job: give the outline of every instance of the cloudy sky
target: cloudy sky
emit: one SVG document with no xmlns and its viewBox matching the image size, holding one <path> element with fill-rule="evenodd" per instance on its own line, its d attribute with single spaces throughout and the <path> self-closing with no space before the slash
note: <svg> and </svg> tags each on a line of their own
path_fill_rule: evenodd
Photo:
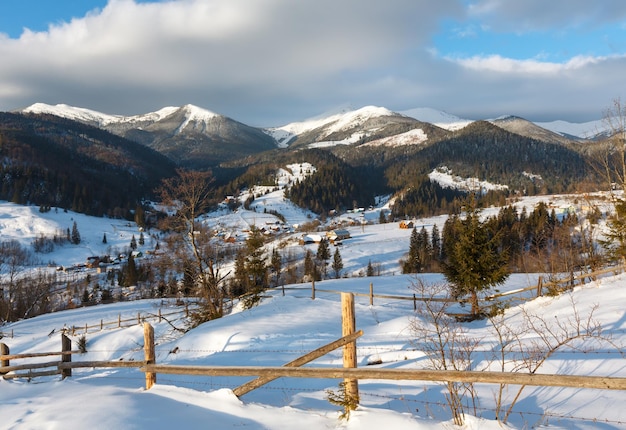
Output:
<svg viewBox="0 0 626 430">
<path fill-rule="evenodd" d="M 510 113 L 536 121 L 564 120 L 582 122 L 601 118 L 614 99 L 626 97 L 626 1 L 620 0 L 254 0 L 63 0 L 0 0 L 0 112 L 22 108 L 36 102 L 68 104 L 114 114 L 137 114 L 190 103 L 256 126 L 276 126 L 308 118 L 343 107 L 381 106 L 398 111 L 428 106 L 470 119 L 491 118 Z"/>
</svg>

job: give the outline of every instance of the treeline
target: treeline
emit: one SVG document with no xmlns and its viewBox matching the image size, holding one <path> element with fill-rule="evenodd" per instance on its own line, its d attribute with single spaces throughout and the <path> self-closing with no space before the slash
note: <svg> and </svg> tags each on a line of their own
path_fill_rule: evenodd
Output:
<svg viewBox="0 0 626 430">
<path fill-rule="evenodd" d="M 308 209 L 316 213 L 326 213 L 332 210 L 343 211 L 357 207 L 369 206 L 375 204 L 375 195 L 372 189 L 368 186 L 369 180 L 363 172 L 347 166 L 331 165 L 322 165 L 310 176 L 294 185 L 285 193 L 287 198 L 297 205 Z"/>
<path fill-rule="evenodd" d="M 525 272 L 570 273 L 587 265 L 595 267 L 600 263 L 596 244 L 593 242 L 590 230 L 580 228 L 578 218 L 572 210 L 559 214 L 542 202 L 530 214 L 523 208 L 520 212 L 513 206 L 502 207 L 497 216 L 488 217 L 484 222 L 490 237 L 496 239 L 498 253 L 507 257 L 509 270 L 513 272 Z M 435 225 L 429 232 L 425 227 L 412 229 L 408 256 L 400 262 L 404 273 L 438 272 L 447 261 L 453 246 L 460 238 L 462 214 L 452 214 L 446 221 L 441 233 Z"/>
<path fill-rule="evenodd" d="M 99 129 L 54 117 L 30 117 L 0 112 L 0 156 L 4 162 L 0 166 L 0 174 L 3 178 L 0 193 L 0 199 L 20 204 L 32 204 L 44 207 L 55 206 L 91 215 L 128 218 L 139 202 L 148 197 L 163 177 L 174 175 L 174 166 L 168 159 L 152 150 Z"/>
<path fill-rule="evenodd" d="M 453 136 L 423 149 L 416 160 L 422 169 L 426 168 L 429 172 L 443 164 L 451 169 L 455 175 L 463 177 L 474 177 L 494 183 L 508 185 L 510 190 L 529 195 L 571 192 L 578 191 L 581 184 L 588 182 L 597 184 L 599 181 L 584 156 L 574 150 L 562 145 L 547 143 L 508 132 L 488 122 L 480 121 L 469 125 Z"/>
</svg>

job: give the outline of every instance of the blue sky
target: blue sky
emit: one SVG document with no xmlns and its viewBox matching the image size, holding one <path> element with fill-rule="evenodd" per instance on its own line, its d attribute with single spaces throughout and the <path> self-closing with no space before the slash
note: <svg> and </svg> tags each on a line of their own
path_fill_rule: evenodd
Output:
<svg viewBox="0 0 626 430">
<path fill-rule="evenodd" d="M 390 0 L 383 2 L 368 0 L 302 0 L 175 0 L 171 1 L 95 0 L 0 0 L 0 64 L 0 110 L 13 110 L 37 102 L 70 104 L 109 113 L 138 114 L 168 106 L 191 103 L 253 125 L 278 125 L 311 117 L 349 103 L 353 106 L 378 105 L 397 111 L 428 106 L 474 120 L 512 114 L 538 121 L 563 120 L 578 122 L 600 119 L 614 98 L 625 97 L 626 55 L 626 3 L 622 0 L 516 0 Z"/>
</svg>

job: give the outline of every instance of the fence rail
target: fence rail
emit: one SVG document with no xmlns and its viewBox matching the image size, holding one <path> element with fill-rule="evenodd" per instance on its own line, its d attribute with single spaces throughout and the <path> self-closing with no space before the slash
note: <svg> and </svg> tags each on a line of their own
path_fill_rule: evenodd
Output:
<svg viewBox="0 0 626 430">
<path fill-rule="evenodd" d="M 27 378 L 60 374 L 63 378 L 71 376 L 72 368 L 137 368 L 145 374 L 145 385 L 148 390 L 156 383 L 158 374 L 173 374 L 199 376 L 233 376 L 244 377 L 249 376 L 257 378 L 233 390 L 237 396 L 241 396 L 275 379 L 283 377 L 296 378 L 344 379 L 346 395 L 358 400 L 358 380 L 390 380 L 448 382 L 463 382 L 530 386 L 563 387 L 610 390 L 626 390 L 626 378 L 613 377 L 545 374 L 507 372 L 366 368 L 358 368 L 355 361 L 356 347 L 356 339 L 362 335 L 361 331 L 355 331 L 354 310 L 354 295 L 350 293 L 342 293 L 342 338 L 315 350 L 281 367 L 251 366 L 201 366 L 156 364 L 155 353 L 154 330 L 150 323 L 143 323 L 144 331 L 144 361 L 71 361 L 72 356 L 78 352 L 71 350 L 71 342 L 66 335 L 62 334 L 62 351 L 58 352 L 11 354 L 7 345 L 0 343 L 0 372 L 4 379 Z M 311 367 L 299 367 L 339 347 L 343 348 L 343 368 Z M 61 355 L 61 361 L 15 365 L 10 365 L 10 360 Z M 359 405 L 350 403 L 346 408 L 354 408 Z M 27 369 L 28 373 L 11 373 Z M 48 371 L 38 369 L 54 368 Z"/>
<path fill-rule="evenodd" d="M 558 291 L 563 291 L 578 285 L 586 284 L 586 280 L 592 281 L 602 276 L 610 273 L 615 274 L 623 273 L 626 269 L 626 265 L 621 264 L 587 273 L 583 273 L 578 275 L 573 275 L 550 281 L 544 282 L 543 277 L 539 277 L 538 284 L 505 292 L 493 294 L 479 299 L 480 302 L 487 303 L 491 303 L 495 300 L 506 297 L 522 294 L 531 291 L 535 292 L 534 296 L 523 297 L 518 297 L 517 300 L 526 301 L 544 295 L 544 290 L 549 289 L 554 289 Z M 353 295 L 359 297 L 368 297 L 370 305 L 373 305 L 376 298 L 383 299 L 412 301 L 416 310 L 418 301 L 423 301 L 449 303 L 467 303 L 466 299 L 455 299 L 447 297 L 421 297 L 415 294 L 411 296 L 376 294 L 374 292 L 374 283 L 370 282 L 369 293 L 352 292 Z M 311 281 L 311 287 L 281 287 L 284 296 L 284 291 L 290 290 L 301 291 L 311 290 L 311 297 L 314 301 L 318 292 L 333 294 L 341 294 L 342 291 L 330 289 L 323 289 L 317 288 L 315 281 Z"/>
<path fill-rule="evenodd" d="M 566 387 L 615 390 L 626 390 L 626 378 L 527 373 L 474 371 L 427 370 L 411 369 L 383 369 L 349 368 L 291 367 L 237 366 L 200 366 L 178 365 L 154 365 L 141 366 L 140 371 L 162 374 L 171 374 L 201 376 L 254 376 L 272 378 L 288 377 L 295 378 L 319 378 L 338 379 L 343 378 L 365 380 L 411 380 L 445 382 L 464 382 L 540 386 Z"/>
</svg>

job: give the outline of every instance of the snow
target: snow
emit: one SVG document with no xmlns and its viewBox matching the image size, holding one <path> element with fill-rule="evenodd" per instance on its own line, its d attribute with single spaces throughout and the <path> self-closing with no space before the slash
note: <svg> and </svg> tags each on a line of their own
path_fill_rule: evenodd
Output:
<svg viewBox="0 0 626 430">
<path fill-rule="evenodd" d="M 22 110 L 26 113 L 45 114 L 49 114 L 77 121 L 97 124 L 98 126 L 102 126 L 114 122 L 123 120 L 124 117 L 117 115 L 110 115 L 84 108 L 70 106 L 65 104 L 50 105 L 42 103 L 36 103 Z"/>
<path fill-rule="evenodd" d="M 22 110 L 27 113 L 50 114 L 103 127 L 114 124 L 156 122 L 169 116 L 181 108 L 186 111 L 186 120 L 178 130 L 184 129 L 191 122 L 206 123 L 220 115 L 203 108 L 189 104 L 182 107 L 165 107 L 154 112 L 129 116 L 107 114 L 84 108 L 71 106 L 64 104 L 51 105 L 43 103 L 36 103 Z M 278 141 L 279 147 L 286 148 L 291 140 L 301 134 L 326 126 L 327 134 L 358 126 L 369 119 L 381 116 L 395 115 L 395 113 L 387 108 L 374 106 L 365 106 L 358 109 L 346 106 L 335 112 L 329 112 L 306 120 L 277 127 L 269 127 L 262 130 Z M 590 139 L 607 132 L 605 121 L 599 120 L 577 123 L 558 120 L 549 122 L 535 122 L 536 125 L 561 135 L 574 136 L 585 139 Z M 425 107 L 398 111 L 399 114 L 432 124 L 450 131 L 456 131 L 475 121 L 458 117 L 447 112 Z M 356 142 L 361 138 L 361 134 L 357 133 L 352 138 L 339 142 L 327 141 L 319 143 L 317 147 L 325 147 Z M 508 116 L 503 116 L 497 119 L 503 119 Z"/>
<path fill-rule="evenodd" d="M 606 132 L 606 125 L 603 120 L 598 120 L 580 123 L 573 123 L 560 120 L 549 122 L 536 122 L 537 125 L 546 129 L 562 135 L 567 135 L 579 137 L 585 139 L 589 139 Z"/>
<path fill-rule="evenodd" d="M 304 133 L 320 128 L 324 127 L 324 132 L 327 136 L 333 133 L 358 127 L 368 120 L 377 117 L 394 115 L 395 113 L 383 107 L 370 106 L 366 106 L 359 109 L 353 110 L 343 110 L 338 113 L 326 114 L 300 122 L 291 123 L 280 127 L 270 128 L 264 130 L 284 146 L 287 146 L 289 141 L 295 137 Z M 323 141 L 315 143 L 309 146 L 319 148 L 333 146 L 340 144 L 349 144 L 359 141 L 363 136 L 363 132 L 359 132 L 342 141 Z"/>
<path fill-rule="evenodd" d="M 219 115 L 208 110 L 189 104 L 179 107 L 175 107 L 169 106 L 150 113 L 129 116 L 115 115 L 111 115 L 83 108 L 70 106 L 64 104 L 50 105 L 42 103 L 36 103 L 22 110 L 23 112 L 41 114 L 50 114 L 65 118 L 97 125 L 101 127 L 117 124 L 135 124 L 152 123 L 157 122 L 173 114 L 179 110 L 183 110 L 185 114 L 185 119 L 176 132 L 181 131 L 191 123 L 196 122 L 202 125 L 208 123 Z"/>
<path fill-rule="evenodd" d="M 366 146 L 389 146 L 394 147 L 410 145 L 418 145 L 427 142 L 428 138 L 427 134 L 421 129 L 414 129 L 407 132 L 369 142 L 363 145 Z"/>
<path fill-rule="evenodd" d="M 399 112 L 404 115 L 418 120 L 424 122 L 430 123 L 444 129 L 451 131 L 455 131 L 463 128 L 473 122 L 473 120 L 463 119 L 449 113 L 430 108 L 415 108 Z"/>
<path fill-rule="evenodd" d="M 191 122 L 196 127 L 200 126 L 203 130 L 210 122 L 220 116 L 212 112 L 198 107 L 193 105 L 187 105 L 183 106 L 182 110 L 184 111 L 185 115 L 185 119 L 178 128 L 175 133 L 181 133 Z"/>
<path fill-rule="evenodd" d="M 81 429 L 193 428 L 310 429 L 344 429 L 377 430 L 381 428 L 431 430 L 455 428 L 446 409 L 443 386 L 435 382 L 360 380 L 361 404 L 347 422 L 339 419 L 339 407 L 328 402 L 327 390 L 338 390 L 338 380 L 282 378 L 237 399 L 231 390 L 251 378 L 158 375 L 156 386 L 146 391 L 144 374 L 136 369 L 85 369 L 73 369 L 73 376 L 62 380 L 57 376 L 0 381 L 0 427 L 14 429 L 48 428 Z M 336 217 L 328 222 L 357 224 L 346 227 L 352 236 L 339 247 L 348 277 L 316 282 L 316 299 L 312 301 L 310 284 L 287 285 L 284 294 L 280 288 L 268 291 L 259 305 L 247 311 L 236 305 L 232 313 L 182 334 L 156 318 L 148 320 L 155 328 L 157 364 L 280 366 L 341 336 L 341 307 L 339 296 L 322 290 L 368 293 L 371 282 L 376 294 L 411 296 L 417 276 L 400 274 L 399 259 L 407 254 L 411 230 L 397 228 L 399 223 L 375 224 L 382 206 Z M 496 386 L 480 385 L 478 417 L 468 416 L 464 429 L 540 428 L 559 429 L 624 428 L 626 392 L 567 388 L 526 387 L 513 415 L 507 427 L 492 419 Z M 124 247 L 140 232 L 136 225 L 125 221 L 90 217 L 60 210 L 40 213 L 37 208 L 2 202 L 0 206 L 0 232 L 2 240 L 15 239 L 28 246 L 37 235 L 68 229 L 75 220 L 84 243 L 59 247 L 43 257 L 65 265 L 83 262 L 87 256 L 104 252 L 110 247 Z M 412 301 L 377 298 L 371 307 L 367 297 L 356 296 L 356 326 L 365 333 L 357 342 L 358 367 L 374 366 L 382 368 L 417 369 L 427 367 L 427 359 L 417 345 L 409 324 L 415 317 Z M 168 321 L 182 328 L 185 310 L 170 300 L 152 299 L 93 306 L 58 312 L 0 326 L 12 353 L 59 351 L 61 330 L 65 327 L 83 327 L 146 315 L 169 314 Z M 594 316 L 619 350 L 626 340 L 625 291 L 626 274 L 606 277 L 557 297 L 542 297 L 507 309 L 503 320 L 512 327 L 521 325 L 522 310 L 551 320 L 572 318 L 572 301 L 583 318 L 597 305 Z M 236 213 L 216 212 L 203 221 L 238 230 L 275 219 L 263 209 L 276 209 L 285 216 L 288 225 L 310 221 L 313 216 L 283 199 L 282 188 L 312 172 L 316 167 L 304 163 L 289 165 L 279 171 L 279 190 L 259 189 L 249 212 L 240 207 Z M 580 350 L 566 349 L 551 357 L 538 373 L 626 377 L 623 355 L 606 353 L 607 346 L 579 344 Z M 90 328 L 86 336 L 88 353 L 72 358 L 76 361 L 117 360 L 143 360 L 143 332 L 141 326 L 131 323 L 125 327 Z M 466 324 L 466 328 L 485 350 L 496 341 L 485 320 Z M 514 274 L 499 291 L 508 291 L 536 285 L 538 274 Z M 278 239 L 286 244 L 283 252 L 303 252 L 308 246 L 314 253 L 317 245 L 297 245 L 291 241 L 302 233 L 287 233 Z M 544 196 L 521 200 L 518 205 L 533 205 L 542 200 L 563 206 L 577 196 Z M 317 367 L 342 367 L 340 348 L 310 364 Z M 414 220 L 418 228 L 443 227 L 445 216 Z M 362 275 L 369 261 L 380 265 L 382 276 L 367 278 Z M 418 278 L 431 285 L 443 282 L 441 274 L 423 274 Z M 475 365 L 479 370 L 490 367 L 484 356 L 477 357 Z M 518 387 L 507 387 L 511 397 Z M 76 342 L 82 331 L 71 337 Z M 106 232 L 108 244 L 101 243 Z M 155 246 L 147 242 L 144 249 Z"/>
<path fill-rule="evenodd" d="M 480 180 L 477 178 L 463 178 L 459 176 L 453 175 L 451 171 L 446 167 L 440 167 L 435 169 L 428 175 L 431 180 L 432 181 L 436 182 L 445 188 L 450 188 L 454 189 L 475 191 L 482 190 L 482 191 L 507 189 L 508 185 L 495 184 L 485 181 Z"/>
</svg>

